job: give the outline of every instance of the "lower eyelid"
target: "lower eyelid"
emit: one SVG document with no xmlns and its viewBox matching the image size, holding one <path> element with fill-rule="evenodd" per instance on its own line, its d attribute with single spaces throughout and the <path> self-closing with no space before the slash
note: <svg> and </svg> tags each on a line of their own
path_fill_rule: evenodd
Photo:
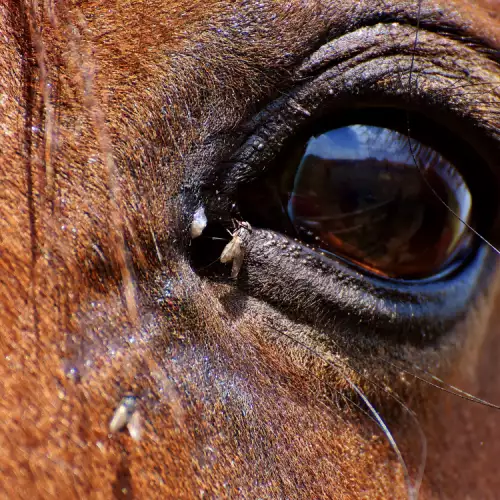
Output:
<svg viewBox="0 0 500 500">
<path fill-rule="evenodd" d="M 237 285 L 251 295 L 264 300 L 295 317 L 330 329 L 337 323 L 357 334 L 382 337 L 421 346 L 434 343 L 449 331 L 471 308 L 493 277 L 496 260 L 491 251 L 483 247 L 475 256 L 472 262 L 451 279 L 426 283 L 393 283 L 369 277 L 339 263 L 333 265 L 301 245 L 281 235 L 255 228 L 245 250 L 245 263 Z M 307 259 L 308 254 L 314 258 Z"/>
</svg>

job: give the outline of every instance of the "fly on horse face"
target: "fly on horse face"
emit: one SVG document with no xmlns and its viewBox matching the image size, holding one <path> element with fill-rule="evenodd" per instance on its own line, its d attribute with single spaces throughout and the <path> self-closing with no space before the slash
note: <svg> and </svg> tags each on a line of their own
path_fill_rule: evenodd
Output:
<svg viewBox="0 0 500 500">
<path fill-rule="evenodd" d="M 497 0 L 242 0 L 54 1 L 6 0 L 0 6 L 0 381 L 0 497 L 14 499 L 118 498 L 173 499 L 218 498 L 310 499 L 326 498 L 495 498 L 500 490 L 497 460 L 500 452 L 500 395 L 498 311 L 500 216 L 499 194 L 500 6 Z"/>
</svg>

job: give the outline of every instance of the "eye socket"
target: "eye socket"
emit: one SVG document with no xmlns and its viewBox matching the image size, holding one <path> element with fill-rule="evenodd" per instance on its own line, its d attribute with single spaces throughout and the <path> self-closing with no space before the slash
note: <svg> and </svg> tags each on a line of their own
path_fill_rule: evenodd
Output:
<svg viewBox="0 0 500 500">
<path fill-rule="evenodd" d="M 278 156 L 269 172 L 259 179 L 240 187 L 238 197 L 242 216 L 260 227 L 270 228 L 297 239 L 330 257 L 341 259 L 379 276 L 397 279 L 426 279 L 451 269 L 470 254 L 476 245 L 475 237 L 456 216 L 474 227 L 474 219 L 472 190 L 462 172 L 462 168 L 432 146 L 435 142 L 422 127 L 416 127 L 417 133 L 408 141 L 406 120 L 392 111 L 371 111 L 355 113 L 351 122 L 323 123 L 311 134 L 304 134 Z"/>
<path fill-rule="evenodd" d="M 457 220 L 440 200 L 444 201 L 479 233 L 494 244 L 498 218 L 498 173 L 488 155 L 483 156 L 481 143 L 463 120 L 450 121 L 448 114 L 441 117 L 424 106 L 421 112 L 406 109 L 403 102 L 388 103 L 391 107 L 372 107 L 365 101 L 343 103 L 349 108 L 330 105 L 308 114 L 287 105 L 289 96 L 280 106 L 273 106 L 244 130 L 244 140 L 235 152 L 204 180 L 202 193 L 208 224 L 201 237 L 192 241 L 190 255 L 193 269 L 207 279 L 226 282 L 230 277 L 231 266 L 220 263 L 220 256 L 229 240 L 228 229 L 235 229 L 234 221 L 248 221 L 254 229 L 244 243 L 244 262 L 235 284 L 249 295 L 269 303 L 296 319 L 331 329 L 333 324 L 351 325 L 352 332 L 363 332 L 417 345 L 429 345 L 455 325 L 493 276 L 496 255 Z M 409 135 L 414 155 L 422 163 L 417 170 L 413 161 L 404 167 L 404 174 L 392 172 L 397 157 L 388 155 L 387 167 L 391 173 L 386 189 L 409 194 L 395 205 L 398 209 L 381 211 L 385 218 L 395 217 L 401 211 L 400 204 L 409 209 L 416 206 L 427 219 L 420 234 L 423 239 L 421 254 L 417 255 L 415 243 L 413 262 L 394 265 L 394 259 L 380 263 L 383 255 L 368 254 L 362 238 L 353 238 L 348 252 L 321 242 L 321 230 L 299 230 L 300 221 L 311 215 L 294 203 L 293 193 L 302 189 L 302 176 L 296 172 L 310 155 L 306 153 L 309 142 L 333 131 L 340 135 L 355 124 L 369 136 L 379 134 L 375 149 L 384 149 L 383 138 L 394 148 L 398 145 L 407 153 Z M 382 200 L 386 193 L 369 170 L 364 181 L 372 192 Z M 370 230 L 385 231 L 387 224 L 373 224 L 374 215 L 365 213 L 364 225 Z M 357 191 L 359 186 L 353 169 L 338 170 Z M 377 152 L 358 152 L 351 159 L 377 158 Z M 415 179 L 414 191 L 404 191 L 408 177 Z M 391 230 L 405 232 L 407 223 L 397 222 Z M 323 210 L 331 204 L 329 198 L 317 197 Z M 356 190 L 354 201 L 359 204 L 365 201 Z M 336 203 L 336 209 L 342 216 L 347 211 Z M 434 247 L 439 241 L 443 246 L 439 254 Z M 375 141 L 366 139 L 365 143 L 372 149 Z M 314 182 L 322 188 L 321 176 Z M 330 154 L 325 161 L 336 160 Z M 321 93 L 316 100 L 324 102 Z M 433 252 L 431 261 L 426 252 Z M 413 212 L 406 217 L 417 218 Z M 387 248 L 386 238 L 380 238 Z M 429 186 L 440 196 L 435 196 Z"/>
</svg>

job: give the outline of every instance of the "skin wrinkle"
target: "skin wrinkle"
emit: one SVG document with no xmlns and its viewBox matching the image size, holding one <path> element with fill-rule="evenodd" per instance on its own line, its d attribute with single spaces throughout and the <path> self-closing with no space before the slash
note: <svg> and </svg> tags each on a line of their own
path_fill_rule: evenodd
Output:
<svg viewBox="0 0 500 500">
<path fill-rule="evenodd" d="M 5 3 L 0 6 L 0 150 L 0 298 L 2 399 L 0 403 L 0 495 L 9 498 L 360 498 L 405 498 L 406 492 L 401 471 L 379 429 L 347 400 L 353 393 L 340 374 L 277 333 L 279 327 L 332 357 L 383 407 L 412 465 L 419 457 L 417 431 L 394 409 L 398 406 L 371 382 L 388 385 L 415 403 L 431 449 L 423 497 L 456 497 L 456 491 L 492 498 L 500 487 L 494 459 L 498 454 L 498 415 L 431 391 L 411 381 L 403 382 L 375 353 L 392 349 L 372 340 L 346 354 L 346 325 L 339 325 L 337 344 L 328 344 L 325 333 L 290 319 L 279 310 L 235 290 L 234 286 L 220 286 L 197 277 L 188 261 L 188 228 L 203 175 L 228 155 L 243 133 L 238 129 L 275 97 L 292 89 L 297 68 L 327 41 L 384 12 L 388 19 L 415 19 L 416 2 L 347 2 L 315 1 L 213 2 L 156 0 L 145 2 L 70 2 L 36 5 Z M 498 352 L 494 318 L 487 320 L 496 300 L 492 287 L 471 311 L 468 341 L 479 344 L 484 333 L 485 348 L 451 376 L 467 389 L 474 379 L 481 382 L 480 394 L 498 402 L 500 386 L 492 352 Z M 499 27 L 478 2 L 461 0 L 439 6 L 424 1 L 424 17 L 432 24 L 438 16 L 496 47 Z M 126 433 L 108 435 L 109 420 L 123 395 L 130 391 L 137 397 L 144 424 L 143 440 L 135 443 Z M 448 345 L 425 355 L 429 366 L 445 372 L 461 358 L 459 346 Z M 474 45 L 462 60 L 488 82 L 499 76 L 494 63 L 478 68 Z M 135 323 L 122 285 L 125 270 L 134 284 L 138 315 Z M 498 118 L 487 106 L 480 116 L 495 130 Z M 420 350 L 399 353 L 414 361 L 422 359 Z M 39 40 L 31 46 L 25 35 L 31 26 Z M 32 171 L 30 198 L 25 167 L 29 161 Z M 458 47 L 446 39 L 452 58 Z M 32 138 L 31 151 L 27 152 L 26 132 Z M 373 352 L 371 361 L 355 352 Z M 478 436 L 487 445 L 476 447 Z"/>
</svg>

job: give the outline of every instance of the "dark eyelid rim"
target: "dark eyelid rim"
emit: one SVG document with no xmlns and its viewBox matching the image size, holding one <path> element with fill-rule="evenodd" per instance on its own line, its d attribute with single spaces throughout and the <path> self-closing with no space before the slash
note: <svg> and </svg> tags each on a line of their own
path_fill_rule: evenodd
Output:
<svg viewBox="0 0 500 500">
<path fill-rule="evenodd" d="M 281 137 L 276 140 L 272 137 L 276 131 L 295 138 L 306 129 L 312 130 L 317 129 L 317 122 L 324 120 L 327 113 L 347 113 L 365 108 L 393 108 L 412 113 L 416 112 L 426 117 L 438 127 L 448 130 L 457 137 L 467 137 L 467 145 L 474 150 L 491 169 L 500 186 L 500 165 L 498 169 L 494 161 L 500 149 L 500 143 L 493 137 L 484 137 L 476 123 L 468 117 L 461 116 L 457 113 L 443 109 L 443 103 L 438 103 L 437 109 L 432 109 L 433 105 L 428 103 L 426 99 L 432 100 L 435 96 L 422 94 L 416 96 L 414 103 L 408 103 L 407 96 L 370 90 L 363 95 L 359 89 L 363 86 L 358 84 L 355 88 L 343 89 L 336 95 L 327 95 L 320 98 L 325 107 L 322 114 L 316 115 L 313 111 L 309 112 L 295 97 L 300 94 L 301 89 L 277 100 L 260 113 L 258 118 L 247 124 L 245 132 L 246 139 L 241 146 L 234 151 L 227 160 L 222 161 L 214 171 L 208 173 L 208 177 L 205 184 L 211 186 L 215 184 L 222 193 L 232 194 L 240 183 L 253 181 L 265 172 L 267 163 L 279 155 L 285 139 Z M 373 100 L 378 100 L 378 106 L 373 105 Z"/>
</svg>

